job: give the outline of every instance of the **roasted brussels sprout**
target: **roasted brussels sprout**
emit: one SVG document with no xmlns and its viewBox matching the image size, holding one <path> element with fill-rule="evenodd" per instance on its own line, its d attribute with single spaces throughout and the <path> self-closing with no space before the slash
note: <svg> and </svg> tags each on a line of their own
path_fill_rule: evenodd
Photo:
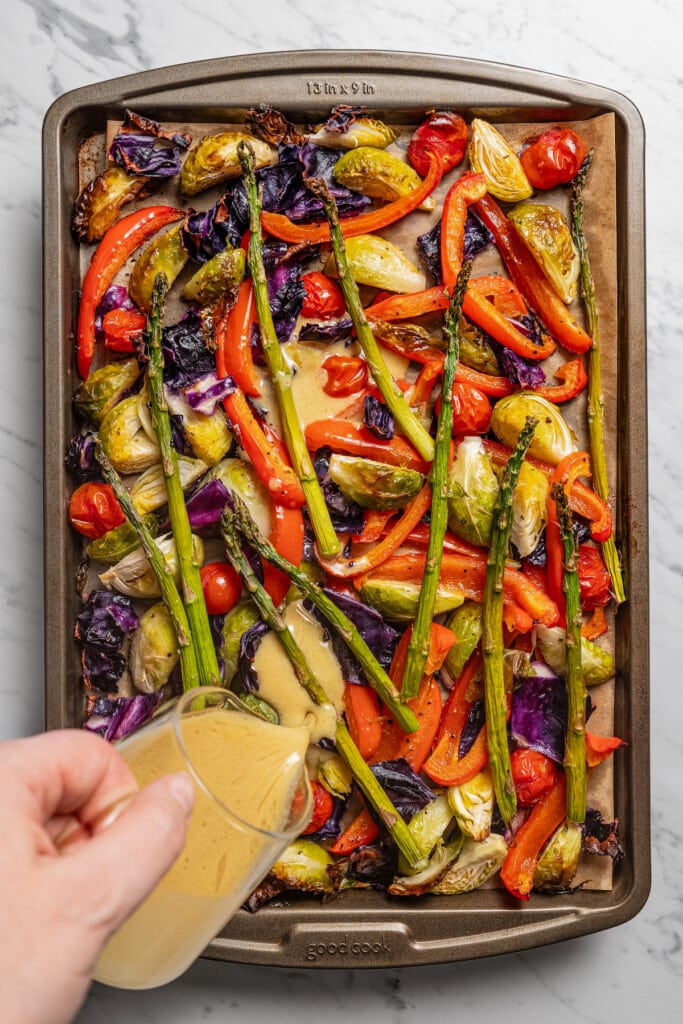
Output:
<svg viewBox="0 0 683 1024">
<path fill-rule="evenodd" d="M 181 225 L 177 224 L 153 239 L 138 258 L 130 277 L 128 288 L 130 296 L 139 308 L 147 312 L 150 310 L 152 294 L 155 280 L 158 274 L 164 275 L 170 286 L 183 269 L 189 258 L 188 254 L 181 244 Z"/>
<path fill-rule="evenodd" d="M 206 478 L 206 482 L 212 479 L 219 479 L 229 492 L 235 493 L 245 502 L 254 521 L 261 532 L 267 535 L 270 529 L 270 507 L 268 494 L 252 466 L 237 458 L 225 458 L 211 468 Z"/>
<path fill-rule="evenodd" d="M 334 166 L 333 175 L 337 182 L 349 188 L 375 198 L 391 201 L 411 193 L 420 186 L 421 180 L 416 171 L 407 163 L 396 156 L 376 147 L 361 146 L 344 154 Z M 418 208 L 426 210 L 434 210 L 435 200 L 430 197 Z"/>
<path fill-rule="evenodd" d="M 491 429 L 499 440 L 513 449 L 528 416 L 537 417 L 539 421 L 529 448 L 529 455 L 555 466 L 567 455 L 577 449 L 575 437 L 557 407 L 547 400 L 533 393 L 522 391 L 499 400 L 494 407 L 491 419 Z"/>
<path fill-rule="evenodd" d="M 253 693 L 247 692 L 239 694 L 240 701 L 254 714 L 266 721 L 278 726 L 280 722 L 280 717 L 274 707 Z"/>
<path fill-rule="evenodd" d="M 423 290 L 426 286 L 426 280 L 424 275 L 398 246 L 376 235 L 369 234 L 355 236 L 346 240 L 346 252 L 351 276 L 360 284 L 388 290 L 399 293 L 408 293 Z M 331 276 L 338 276 L 334 256 L 331 254 L 324 271 Z"/>
<path fill-rule="evenodd" d="M 446 625 L 456 637 L 456 642 L 449 651 L 446 657 L 445 664 L 447 669 L 454 680 L 458 679 L 466 663 L 476 648 L 481 638 L 482 633 L 481 616 L 481 605 L 473 601 L 466 601 L 450 615 L 446 621 Z"/>
<path fill-rule="evenodd" d="M 183 299 L 204 306 L 213 304 L 225 296 L 231 296 L 236 293 L 245 275 L 246 255 L 242 248 L 226 248 L 202 265 L 184 286 L 181 294 Z"/>
<path fill-rule="evenodd" d="M 454 841 L 448 844 L 438 845 L 426 866 L 418 865 L 419 869 L 415 874 L 396 877 L 388 888 L 388 892 L 392 895 L 407 896 L 417 896 L 433 891 L 434 887 L 444 875 L 458 856 L 462 846 L 462 837 L 458 836 Z"/>
<path fill-rule="evenodd" d="M 406 622 L 414 620 L 417 611 L 420 588 L 420 582 L 398 581 L 378 578 L 365 580 L 361 585 L 359 593 L 363 601 L 380 612 L 388 620 L 399 622 Z M 462 592 L 440 581 L 435 603 L 434 615 L 442 614 L 460 606 L 464 599 Z"/>
<path fill-rule="evenodd" d="M 353 777 L 347 764 L 340 755 L 335 754 L 320 762 L 318 769 L 318 782 L 332 795 L 339 798 L 347 797 L 352 791 Z"/>
<path fill-rule="evenodd" d="M 500 375 L 501 371 L 499 362 L 495 352 L 490 342 L 478 328 L 461 317 L 458 324 L 459 354 L 460 361 L 465 365 L 480 372 L 495 376 Z"/>
<path fill-rule="evenodd" d="M 154 511 L 166 505 L 168 500 L 162 466 L 159 464 L 151 467 L 137 478 L 130 489 L 130 495 L 137 511 L 142 514 Z M 206 471 L 208 467 L 206 463 L 198 459 L 192 459 L 179 456 L 178 461 L 178 467 L 181 484 L 184 490 L 201 477 Z"/>
<path fill-rule="evenodd" d="M 170 388 L 166 388 L 165 392 L 168 408 L 173 415 L 182 417 L 182 431 L 197 458 L 202 460 L 210 467 L 214 466 L 224 458 L 232 445 L 232 435 L 229 430 L 226 417 L 222 407 L 218 404 L 213 413 L 208 416 L 192 408 L 181 392 L 177 392 Z"/>
<path fill-rule="evenodd" d="M 316 562 L 308 561 L 302 561 L 298 570 L 313 582 L 324 586 L 325 580 L 324 572 Z M 288 604 L 292 602 L 303 598 L 303 593 L 292 583 L 285 597 L 285 603 Z"/>
<path fill-rule="evenodd" d="M 139 540 L 136 530 L 130 523 L 126 521 L 90 543 L 86 550 L 89 558 L 102 564 L 113 565 L 139 547 Z M 155 537 L 158 531 L 159 524 L 157 518 L 152 514 L 143 515 L 143 520 L 149 532 Z"/>
<path fill-rule="evenodd" d="M 150 194 L 154 187 L 146 177 L 131 177 L 120 167 L 113 165 L 89 182 L 81 192 L 75 202 L 72 219 L 72 232 L 77 241 L 83 243 L 91 243 L 101 238 L 116 221 L 123 206 L 137 198 Z"/>
<path fill-rule="evenodd" d="M 442 843 L 447 832 L 453 820 L 453 813 L 446 793 L 440 792 L 434 799 L 428 803 L 412 817 L 408 825 L 409 830 L 426 859 L 430 857 L 435 848 Z M 411 873 L 404 871 L 405 866 L 400 859 L 399 863 L 403 873 Z"/>
<path fill-rule="evenodd" d="M 74 405 L 77 413 L 84 419 L 98 426 L 107 414 L 121 399 L 124 394 L 131 389 L 140 375 L 142 369 L 135 358 L 119 362 L 112 362 L 93 371 L 79 386 L 74 397 Z"/>
<path fill-rule="evenodd" d="M 480 887 L 500 869 L 507 854 L 507 846 L 503 837 L 495 833 L 492 833 L 480 843 L 468 838 L 464 843 L 457 859 L 432 889 L 432 893 L 442 895 L 454 895 L 472 891 Z"/>
<path fill-rule="evenodd" d="M 527 557 L 536 547 L 544 529 L 547 517 L 547 501 L 549 489 L 548 479 L 544 473 L 526 460 L 522 465 L 512 499 L 512 524 L 510 538 L 521 558 Z"/>
<path fill-rule="evenodd" d="M 541 855 L 535 869 L 533 883 L 535 889 L 548 892 L 568 890 L 576 874 L 582 846 L 582 829 L 577 823 L 566 822 L 553 836 Z"/>
<path fill-rule="evenodd" d="M 249 143 L 254 151 L 256 168 L 262 167 L 275 162 L 277 154 L 271 146 L 253 136 L 238 132 L 220 132 L 203 137 L 190 152 L 183 165 L 180 176 L 180 186 L 182 194 L 186 196 L 194 196 L 212 186 L 241 176 L 242 171 L 237 152 L 239 143 L 243 141 Z"/>
<path fill-rule="evenodd" d="M 100 426 L 100 439 L 107 455 L 115 469 L 122 474 L 142 472 L 160 461 L 160 450 L 157 442 L 148 435 L 143 426 L 141 407 L 145 400 L 142 395 L 134 395 L 120 402 L 108 412 Z"/>
<path fill-rule="evenodd" d="M 428 355 L 431 351 L 443 351 L 445 347 L 445 341 L 440 337 L 432 334 L 425 328 L 420 325 L 405 323 L 394 323 L 382 321 L 372 321 L 373 332 L 378 339 L 387 341 L 390 348 L 393 341 L 397 351 L 409 350 L 422 352 Z"/>
<path fill-rule="evenodd" d="M 315 133 L 308 136 L 308 141 L 324 148 L 339 149 L 354 149 L 358 147 L 372 147 L 382 149 L 386 148 L 398 138 L 399 133 L 380 120 L 367 117 L 360 117 L 355 119 L 349 128 L 344 132 L 328 132 L 325 125 L 320 125 Z"/>
<path fill-rule="evenodd" d="M 485 175 L 488 192 L 495 197 L 506 202 L 515 202 L 531 197 L 533 190 L 518 158 L 502 135 L 489 122 L 476 118 L 472 120 L 468 154 L 471 171 Z"/>
<path fill-rule="evenodd" d="M 174 627 L 164 602 L 156 602 L 142 615 L 138 628 L 132 638 L 128 662 L 133 682 L 137 689 L 144 693 L 153 693 L 160 689 L 167 681 L 179 659 L 178 645 Z"/>
<path fill-rule="evenodd" d="M 332 454 L 329 461 L 329 476 L 345 496 L 362 507 L 385 511 L 401 508 L 420 491 L 424 483 L 423 475 L 414 470 L 391 466 L 377 461 L 364 458 Z"/>
<path fill-rule="evenodd" d="M 490 770 L 486 767 L 466 783 L 448 788 L 448 804 L 462 833 L 477 842 L 481 842 L 490 834 L 494 802 L 493 785 Z"/>
<path fill-rule="evenodd" d="M 451 530 L 458 536 L 476 545 L 487 546 L 490 541 L 493 522 L 493 514 L 499 491 L 498 482 L 480 437 L 467 436 L 460 443 L 448 477 L 448 523 Z"/>
<path fill-rule="evenodd" d="M 225 615 L 222 631 L 222 647 L 219 652 L 223 660 L 224 666 L 223 678 L 225 685 L 229 687 L 237 672 L 240 649 L 240 642 L 243 635 L 260 620 L 259 614 L 251 600 L 244 600 L 239 602 Z"/>
<path fill-rule="evenodd" d="M 581 637 L 581 662 L 584 680 L 587 686 L 597 685 L 613 678 L 617 670 L 613 656 L 594 642 Z M 536 639 L 538 648 L 545 662 L 557 675 L 564 675 L 566 671 L 566 659 L 565 630 L 560 627 L 547 627 L 537 623 L 536 630 Z"/>
<path fill-rule="evenodd" d="M 567 304 L 573 301 L 577 295 L 577 287 L 580 270 L 580 259 L 569 227 L 561 212 L 554 207 L 546 204 L 522 203 L 511 210 L 507 215 L 545 273 L 559 297 Z"/>
<path fill-rule="evenodd" d="M 271 870 L 271 875 L 285 884 L 286 888 L 307 892 L 330 892 L 334 890 L 334 883 L 327 869 L 332 866 L 333 860 L 330 854 L 323 848 L 314 842 L 300 837 L 296 842 L 287 847 Z"/>
<path fill-rule="evenodd" d="M 130 597 L 149 598 L 157 598 L 161 596 L 157 580 L 142 548 L 136 548 L 99 577 L 100 582 L 109 590 L 113 589 Z M 180 579 L 179 568 L 175 543 L 171 534 L 157 538 L 156 543 L 163 555 L 167 570 L 178 583 Z M 200 566 L 204 560 L 204 545 L 202 539 L 192 534 L 193 560 Z"/>
</svg>

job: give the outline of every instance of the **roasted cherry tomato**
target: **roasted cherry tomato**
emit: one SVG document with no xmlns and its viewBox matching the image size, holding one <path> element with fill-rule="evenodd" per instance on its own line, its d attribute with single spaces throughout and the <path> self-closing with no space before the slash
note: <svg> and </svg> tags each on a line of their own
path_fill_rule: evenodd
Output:
<svg viewBox="0 0 683 1024">
<path fill-rule="evenodd" d="M 447 111 L 434 111 L 428 117 L 415 131 L 408 146 L 408 159 L 416 171 L 423 177 L 427 174 L 429 167 L 429 150 L 433 152 L 439 160 L 444 174 L 460 163 L 464 157 L 468 139 L 468 130 L 465 121 L 459 114 Z"/>
<path fill-rule="evenodd" d="M 361 357 L 338 355 L 328 356 L 321 365 L 328 377 L 323 387 L 324 392 L 331 396 L 341 397 L 353 395 L 360 391 L 366 385 L 368 378 L 368 370 L 366 362 Z"/>
<path fill-rule="evenodd" d="M 342 292 L 337 284 L 325 274 L 316 271 L 305 274 L 301 279 L 305 289 L 305 295 L 301 311 L 303 317 L 320 320 L 325 320 L 341 316 L 346 312 L 346 307 Z"/>
<path fill-rule="evenodd" d="M 120 525 L 125 521 L 125 516 L 110 484 L 89 482 L 80 485 L 72 495 L 69 505 L 69 521 L 78 532 L 91 539 L 97 539 L 112 529 Z"/>
<path fill-rule="evenodd" d="M 147 320 L 145 314 L 137 310 L 117 308 L 106 313 L 102 321 L 105 348 L 111 351 L 123 353 L 130 353 L 134 351 L 135 342 L 140 339 L 145 329 Z"/>
<path fill-rule="evenodd" d="M 330 793 L 319 783 L 315 781 L 311 781 L 311 785 L 313 796 L 313 810 L 311 819 L 308 825 L 304 830 L 302 834 L 309 835 L 316 832 L 327 822 L 334 810 L 334 800 Z"/>
<path fill-rule="evenodd" d="M 222 562 L 211 562 L 204 565 L 199 572 L 207 611 L 211 615 L 225 614 L 236 604 L 240 596 L 242 585 L 240 577 L 228 563 Z"/>
<path fill-rule="evenodd" d="M 518 748 L 511 753 L 511 762 L 512 776 L 518 803 L 522 806 L 530 806 L 536 803 L 551 791 L 557 777 L 557 769 L 553 761 L 543 754 L 535 750 L 526 748 Z"/>
<path fill-rule="evenodd" d="M 597 548 L 587 544 L 581 544 L 579 548 L 577 564 L 579 578 L 581 602 L 582 608 L 587 609 L 604 606 L 609 603 L 611 596 L 611 578 L 600 553 Z"/>
<path fill-rule="evenodd" d="M 467 383 L 455 381 L 453 389 L 453 434 L 458 435 L 484 434 L 488 431 L 492 410 L 491 405 L 487 396 L 477 388 Z"/>
<path fill-rule="evenodd" d="M 521 153 L 520 159 L 525 173 L 532 187 L 536 189 L 549 189 L 570 181 L 578 172 L 586 155 L 586 147 L 580 136 L 573 130 L 565 128 L 554 128 L 545 132 Z"/>
</svg>

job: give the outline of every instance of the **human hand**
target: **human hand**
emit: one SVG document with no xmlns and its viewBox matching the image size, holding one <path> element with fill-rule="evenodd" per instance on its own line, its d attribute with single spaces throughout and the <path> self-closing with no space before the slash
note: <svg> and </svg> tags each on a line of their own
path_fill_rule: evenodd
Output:
<svg viewBox="0 0 683 1024">
<path fill-rule="evenodd" d="M 72 729 L 0 743 L 0 766 L 3 839 L 0 848 L 0 931 L 4 947 L 0 963 L 0 986 L 4 1024 L 69 1024 L 85 998 L 98 956 L 109 937 L 152 890 L 182 850 L 194 798 L 194 786 L 185 773 L 162 777 L 140 791 L 134 777 L 114 747 L 93 734 Z"/>
</svg>

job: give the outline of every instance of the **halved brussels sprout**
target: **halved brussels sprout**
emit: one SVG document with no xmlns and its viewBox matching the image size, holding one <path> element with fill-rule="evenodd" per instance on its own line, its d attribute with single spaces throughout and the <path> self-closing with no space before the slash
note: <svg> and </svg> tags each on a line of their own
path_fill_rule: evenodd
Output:
<svg viewBox="0 0 683 1024">
<path fill-rule="evenodd" d="M 487 766 L 466 783 L 448 787 L 447 793 L 449 806 L 462 833 L 477 842 L 481 842 L 490 834 L 494 802 L 493 784 L 490 771 Z"/>
<path fill-rule="evenodd" d="M 236 293 L 245 275 L 246 263 L 246 254 L 242 248 L 226 248 L 202 265 L 184 286 L 181 293 L 183 299 L 204 306 L 213 304 L 226 295 L 231 296 Z"/>
<path fill-rule="evenodd" d="M 411 875 L 395 877 L 387 891 L 392 895 L 407 896 L 416 896 L 431 892 L 459 855 L 463 841 L 462 836 L 458 836 L 454 841 L 448 844 L 438 846 L 426 866 L 419 864 L 417 872 Z"/>
<path fill-rule="evenodd" d="M 443 338 L 432 334 L 421 325 L 406 323 L 395 323 L 383 321 L 373 321 L 372 328 L 376 337 L 389 343 L 394 342 L 399 352 L 408 349 L 420 351 L 429 354 L 430 350 L 441 351 L 445 350 L 445 342 Z"/>
<path fill-rule="evenodd" d="M 261 482 L 252 466 L 238 458 L 225 458 L 211 468 L 206 477 L 206 482 L 216 478 L 223 483 L 227 490 L 238 495 L 246 504 L 253 519 L 259 529 L 263 534 L 268 535 L 271 526 L 269 497 L 265 487 Z"/>
<path fill-rule="evenodd" d="M 238 694 L 241 702 L 254 714 L 266 721 L 276 725 L 280 725 L 280 716 L 274 707 L 265 701 L 259 698 L 256 694 L 248 692 Z"/>
<path fill-rule="evenodd" d="M 288 846 L 271 869 L 271 875 L 285 884 L 287 888 L 308 892 L 330 892 L 334 890 L 334 883 L 327 869 L 333 865 L 333 858 L 326 850 L 314 842 L 300 837 L 296 842 Z"/>
<path fill-rule="evenodd" d="M 162 465 L 159 464 L 151 467 L 136 479 L 129 492 L 138 513 L 143 514 L 157 510 L 167 504 L 168 499 Z M 179 476 L 183 490 L 187 488 L 204 474 L 208 468 L 207 464 L 201 460 L 178 456 L 178 466 Z"/>
<path fill-rule="evenodd" d="M 489 122 L 476 118 L 472 120 L 468 154 L 471 170 L 476 173 L 482 173 L 486 179 L 488 192 L 495 197 L 506 202 L 516 202 L 530 197 L 533 193 L 533 189 L 528 180 L 519 159 L 503 136 Z"/>
<path fill-rule="evenodd" d="M 135 358 L 123 361 L 110 363 L 95 370 L 79 385 L 74 397 L 74 404 L 76 411 L 83 419 L 99 425 L 109 411 L 117 405 L 123 395 L 132 388 L 140 375 L 142 369 Z"/>
<path fill-rule="evenodd" d="M 338 149 L 354 149 L 358 147 L 372 147 L 384 149 L 398 138 L 399 133 L 380 120 L 367 117 L 361 117 L 356 119 L 346 132 L 328 132 L 324 124 L 319 126 L 314 134 L 308 135 L 308 141 L 325 148 Z"/>
<path fill-rule="evenodd" d="M 528 416 L 533 416 L 539 419 L 532 441 L 528 450 L 529 455 L 555 466 L 568 454 L 577 450 L 575 437 L 558 408 L 549 401 L 531 392 L 522 391 L 508 396 L 499 400 L 494 407 L 490 425 L 492 431 L 498 439 L 513 449 Z"/>
<path fill-rule="evenodd" d="M 616 667 L 613 655 L 585 637 L 581 637 L 581 662 L 584 680 L 587 686 L 597 685 L 613 678 L 616 672 Z M 562 676 L 566 674 L 566 659 L 565 630 L 561 627 L 548 627 L 538 624 L 535 628 L 537 646 L 545 662 L 557 674 Z"/>
<path fill-rule="evenodd" d="M 88 545 L 86 551 L 89 558 L 103 564 L 113 565 L 131 552 L 137 549 L 140 544 L 137 532 L 129 522 L 125 521 Z M 158 531 L 159 525 L 157 518 L 152 514 L 143 515 L 143 520 L 149 532 L 155 537 Z"/>
<path fill-rule="evenodd" d="M 486 374 L 496 376 L 501 374 L 499 361 L 490 342 L 480 329 L 461 317 L 458 324 L 459 354 L 460 361 L 465 365 Z"/>
<path fill-rule="evenodd" d="M 408 824 L 408 828 L 425 858 L 429 858 L 437 845 L 442 843 L 445 835 L 453 821 L 453 812 L 450 806 L 446 793 L 441 792 L 413 816 Z M 408 874 L 412 872 L 404 871 L 405 865 L 400 862 L 402 872 Z"/>
<path fill-rule="evenodd" d="M 160 461 L 160 451 L 157 441 L 149 437 L 143 426 L 141 408 L 144 397 L 140 395 L 134 395 L 120 402 L 108 412 L 100 426 L 100 440 L 114 468 L 121 474 L 142 472 Z"/>
<path fill-rule="evenodd" d="M 511 210 L 507 215 L 548 278 L 559 297 L 567 304 L 573 301 L 577 295 L 577 287 L 580 270 L 580 259 L 569 227 L 561 212 L 554 207 L 546 204 L 522 203 Z"/>
<path fill-rule="evenodd" d="M 420 491 L 424 483 L 424 477 L 417 471 L 388 465 L 374 460 L 364 458 L 332 454 L 329 461 L 329 476 L 345 496 L 362 507 L 385 511 L 401 508 Z"/>
<path fill-rule="evenodd" d="M 446 657 L 445 664 L 447 669 L 454 680 L 458 679 L 466 663 L 476 648 L 481 638 L 482 633 L 481 616 L 482 612 L 481 605 L 473 601 L 466 601 L 446 619 L 446 625 L 456 637 L 456 642 L 450 649 Z"/>
<path fill-rule="evenodd" d="M 501 868 L 507 853 L 507 846 L 503 837 L 492 832 L 487 838 L 480 842 L 470 839 L 466 840 L 456 861 L 432 889 L 432 893 L 442 895 L 454 895 L 472 891 L 480 887 Z"/>
<path fill-rule="evenodd" d="M 456 535 L 476 545 L 489 546 L 493 521 L 493 514 L 499 491 L 498 481 L 480 436 L 467 436 L 460 443 L 448 477 L 448 525 Z"/>
<path fill-rule="evenodd" d="M 134 685 L 143 693 L 154 693 L 165 684 L 179 659 L 179 652 L 175 630 L 168 611 L 163 602 L 158 602 L 153 605 L 141 616 L 139 626 L 132 638 L 128 663 Z"/>
<path fill-rule="evenodd" d="M 177 224 L 153 239 L 138 258 L 132 271 L 128 286 L 130 297 L 140 309 L 149 313 L 155 280 L 158 274 L 164 275 L 170 286 L 176 279 L 189 259 L 189 255 L 181 244 L 181 224 Z"/>
<path fill-rule="evenodd" d="M 549 891 L 566 890 L 571 884 L 576 874 L 582 846 L 582 829 L 577 823 L 566 822 L 553 836 L 543 852 L 536 866 L 533 882 L 534 888 L 541 891 Z"/>
<path fill-rule="evenodd" d="M 130 176 L 123 169 L 116 165 L 112 165 L 86 185 L 75 201 L 72 219 L 72 231 L 78 242 L 87 243 L 100 239 L 116 221 L 123 206 L 141 196 L 150 183 L 149 179 L 143 176 Z"/>
<path fill-rule="evenodd" d="M 396 156 L 376 147 L 361 146 L 344 154 L 334 166 L 333 175 L 337 182 L 351 189 L 375 198 L 391 201 L 406 196 L 420 186 L 421 179 L 415 170 L 407 163 Z M 435 198 L 431 196 L 420 205 L 419 209 L 434 210 Z"/>
<path fill-rule="evenodd" d="M 142 548 L 138 548 L 123 558 L 99 577 L 100 582 L 109 590 L 114 589 L 130 597 L 147 598 L 157 598 L 162 595 L 155 575 Z M 179 567 L 175 542 L 171 534 L 157 538 L 156 543 L 162 553 L 168 573 L 179 583 L 180 579 Z M 192 534 L 193 561 L 200 566 L 204 560 L 204 543 L 198 536 Z"/>
<path fill-rule="evenodd" d="M 271 146 L 253 136 L 239 132 L 220 132 L 203 137 L 190 152 L 183 165 L 180 175 L 180 188 L 183 195 L 194 196 L 212 186 L 227 180 L 241 177 L 242 171 L 238 156 L 238 146 L 241 141 L 249 142 L 254 152 L 256 169 L 276 162 L 277 153 Z"/>
<path fill-rule="evenodd" d="M 355 236 L 346 240 L 346 252 L 351 276 L 360 284 L 388 290 L 399 293 L 407 293 L 424 290 L 426 286 L 425 276 L 398 246 L 376 235 L 367 234 Z M 329 275 L 337 277 L 337 270 L 334 256 L 330 255 L 324 271 Z"/>
<path fill-rule="evenodd" d="M 361 585 L 359 592 L 362 600 L 367 604 L 376 609 L 387 619 L 398 622 L 406 622 L 413 621 L 417 611 L 420 589 L 420 582 L 398 581 L 378 578 L 365 580 Z M 447 584 L 440 582 L 437 592 L 434 610 L 434 616 L 442 614 L 460 606 L 464 599 L 462 592 Z"/>
<path fill-rule="evenodd" d="M 306 561 L 302 561 L 299 567 L 299 571 L 307 577 L 310 581 L 321 585 L 325 585 L 325 575 L 323 570 L 316 562 Z M 284 599 L 286 604 L 303 598 L 303 592 L 297 588 L 295 584 L 291 584 Z"/>
<path fill-rule="evenodd" d="M 237 671 L 240 651 L 240 642 L 243 635 L 260 620 L 259 614 L 251 600 L 244 600 L 237 603 L 225 616 L 222 631 L 222 646 L 219 652 L 224 664 L 223 678 L 225 685 L 229 687 L 233 680 Z"/>
<path fill-rule="evenodd" d="M 196 457 L 202 460 L 210 467 L 214 466 L 224 458 L 232 445 L 232 435 L 229 429 L 224 411 L 221 405 L 217 405 L 213 413 L 208 416 L 193 409 L 182 394 L 167 387 L 165 391 L 167 405 L 171 413 L 182 418 L 182 430 Z"/>
<path fill-rule="evenodd" d="M 536 547 L 544 529 L 547 517 L 547 501 L 549 490 L 549 482 L 547 477 L 541 470 L 524 460 L 512 497 L 512 523 L 510 537 L 521 558 L 527 557 Z"/>
<path fill-rule="evenodd" d="M 344 798 L 352 792 L 353 777 L 349 767 L 340 755 L 334 754 L 320 763 L 318 769 L 318 782 L 332 795 L 339 798 Z"/>
</svg>

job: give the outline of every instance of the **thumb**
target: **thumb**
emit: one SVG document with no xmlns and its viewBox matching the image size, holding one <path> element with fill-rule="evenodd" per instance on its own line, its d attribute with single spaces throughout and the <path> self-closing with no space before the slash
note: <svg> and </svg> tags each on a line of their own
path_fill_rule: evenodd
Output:
<svg viewBox="0 0 683 1024">
<path fill-rule="evenodd" d="M 159 778 L 140 791 L 116 814 L 116 810 L 105 819 L 91 839 L 74 850 L 69 859 L 72 863 L 82 859 L 81 869 L 87 877 L 107 878 L 107 885 L 90 899 L 86 888 L 81 897 L 91 904 L 82 908 L 91 925 L 110 934 L 127 918 L 150 893 L 171 866 L 182 850 L 195 799 L 195 790 L 191 778 L 183 772 Z"/>
</svg>

